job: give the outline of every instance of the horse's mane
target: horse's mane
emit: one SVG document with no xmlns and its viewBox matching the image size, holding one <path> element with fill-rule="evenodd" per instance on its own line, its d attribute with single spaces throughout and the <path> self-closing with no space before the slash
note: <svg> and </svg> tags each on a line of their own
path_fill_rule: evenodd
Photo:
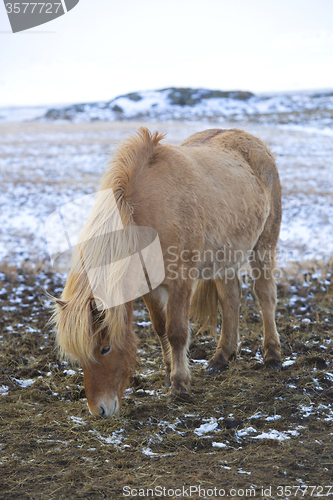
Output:
<svg viewBox="0 0 333 500">
<path fill-rule="evenodd" d="M 128 232 L 126 243 L 120 229 L 135 225 L 130 198 L 131 187 L 135 178 L 165 134 L 152 133 L 147 128 L 141 127 L 135 136 L 129 138 L 121 144 L 114 157 L 109 163 L 101 182 L 96 202 L 80 234 L 79 240 L 73 253 L 70 272 L 60 300 L 56 301 L 52 320 L 56 327 L 56 340 L 62 355 L 76 358 L 85 365 L 94 359 L 94 349 L 101 334 L 111 344 L 121 345 L 126 326 L 126 308 L 121 299 L 123 291 L 121 282 L 128 265 L 128 252 L 134 252 L 137 247 L 136 230 Z M 96 279 L 103 282 L 96 301 L 96 287 L 90 285 L 94 284 L 94 275 L 88 278 L 86 269 L 100 268 L 103 261 L 108 263 L 112 262 L 112 271 L 104 266 Z M 114 303 L 119 304 L 109 309 L 104 297 L 112 298 Z M 95 284 L 98 288 L 97 280 Z"/>
</svg>

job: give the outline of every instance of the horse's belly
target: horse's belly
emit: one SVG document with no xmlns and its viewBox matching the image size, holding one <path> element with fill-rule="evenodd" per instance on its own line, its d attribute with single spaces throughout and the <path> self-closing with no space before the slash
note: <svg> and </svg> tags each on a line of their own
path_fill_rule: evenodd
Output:
<svg viewBox="0 0 333 500">
<path fill-rule="evenodd" d="M 269 203 L 262 203 L 250 208 L 245 216 L 239 212 L 235 218 L 235 224 L 231 223 L 229 218 L 229 224 L 218 223 L 217 217 L 207 229 L 204 246 L 198 257 L 196 265 L 200 279 L 212 279 L 225 276 L 233 273 L 249 260 L 252 254 L 253 249 L 257 242 L 264 228 L 269 212 Z"/>
<path fill-rule="evenodd" d="M 270 212 L 270 197 L 267 191 L 262 189 L 251 175 L 245 182 L 246 187 L 243 186 L 243 196 L 237 196 L 235 191 L 228 197 L 226 193 L 220 197 L 216 196 L 214 201 L 206 211 L 207 215 L 204 236 L 204 243 L 197 266 L 200 271 L 208 267 L 214 272 L 217 266 L 221 270 L 235 269 L 247 261 L 263 230 Z"/>
</svg>

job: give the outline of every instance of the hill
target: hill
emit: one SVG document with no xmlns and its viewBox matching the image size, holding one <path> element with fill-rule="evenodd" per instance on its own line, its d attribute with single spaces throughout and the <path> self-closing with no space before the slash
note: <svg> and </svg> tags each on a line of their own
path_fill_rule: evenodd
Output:
<svg viewBox="0 0 333 500">
<path fill-rule="evenodd" d="M 71 105 L 66 107 L 49 109 L 41 119 L 46 120 L 66 120 L 76 122 L 83 122 L 99 120 L 104 121 L 121 121 L 136 120 L 153 122 L 158 121 L 168 122 L 173 121 L 189 122 L 193 121 L 220 122 L 227 120 L 231 122 L 253 122 L 263 124 L 286 124 L 309 125 L 319 128 L 331 127 L 333 120 L 333 92 L 305 92 L 285 94 L 263 95 L 256 95 L 247 91 L 226 91 L 197 88 L 178 88 L 173 87 L 159 90 L 135 92 L 119 96 L 107 102 L 85 103 Z"/>
</svg>

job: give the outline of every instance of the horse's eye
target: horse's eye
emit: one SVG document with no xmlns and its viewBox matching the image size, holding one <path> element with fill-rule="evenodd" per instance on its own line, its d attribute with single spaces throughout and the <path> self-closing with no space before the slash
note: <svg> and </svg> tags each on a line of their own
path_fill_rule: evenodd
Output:
<svg viewBox="0 0 333 500">
<path fill-rule="evenodd" d="M 102 347 L 101 348 L 101 354 L 103 355 L 109 353 L 111 349 L 111 346 L 110 345 L 106 345 Z"/>
</svg>

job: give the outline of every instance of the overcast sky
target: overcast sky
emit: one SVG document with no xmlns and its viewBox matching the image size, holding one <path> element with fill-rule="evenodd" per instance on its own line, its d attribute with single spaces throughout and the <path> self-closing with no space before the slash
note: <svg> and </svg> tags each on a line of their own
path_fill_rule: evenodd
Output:
<svg viewBox="0 0 333 500">
<path fill-rule="evenodd" d="M 258 92 L 308 89 L 333 88 L 333 0 L 114 0 L 81 0 L 76 7 L 60 18 L 22 33 L 12 34 L 4 5 L 0 2 L 0 106 L 46 104 L 108 100 L 118 95 L 133 91 L 177 86 L 198 87 L 227 90 L 237 89 Z"/>
</svg>

